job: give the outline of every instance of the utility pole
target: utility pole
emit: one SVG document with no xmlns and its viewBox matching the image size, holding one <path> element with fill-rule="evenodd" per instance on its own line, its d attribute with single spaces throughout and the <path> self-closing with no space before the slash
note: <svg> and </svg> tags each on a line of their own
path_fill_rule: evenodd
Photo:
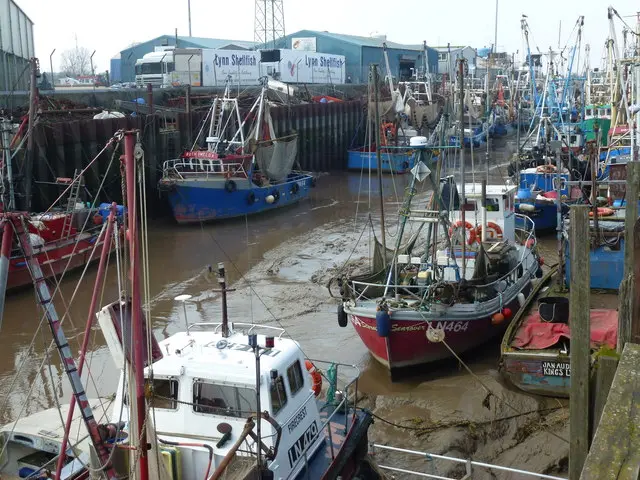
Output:
<svg viewBox="0 0 640 480">
<path fill-rule="evenodd" d="M 191 0 L 187 0 L 188 2 L 188 27 L 189 37 L 193 36 L 192 35 L 191 22 Z"/>
<path fill-rule="evenodd" d="M 255 0 L 255 7 L 254 30 L 254 40 L 257 44 L 266 46 L 270 39 L 273 43 L 273 48 L 276 48 L 276 40 L 285 37 L 285 25 L 283 0 Z"/>
</svg>

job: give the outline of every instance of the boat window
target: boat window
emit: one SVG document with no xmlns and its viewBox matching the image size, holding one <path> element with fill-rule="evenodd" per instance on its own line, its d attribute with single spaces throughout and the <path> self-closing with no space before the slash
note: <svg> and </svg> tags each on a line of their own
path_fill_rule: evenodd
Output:
<svg viewBox="0 0 640 480">
<path fill-rule="evenodd" d="M 234 417 L 247 417 L 257 410 L 256 393 L 254 389 L 227 385 L 217 384 L 199 381 L 195 381 L 193 385 L 193 412 Z"/>
<path fill-rule="evenodd" d="M 576 143 L 577 139 L 576 135 L 571 135 L 570 138 L 570 144 L 572 144 Z"/>
<path fill-rule="evenodd" d="M 486 198 L 486 203 L 485 201 L 486 209 L 489 212 L 496 212 L 500 211 L 500 203 L 498 199 L 496 198 Z"/>
<path fill-rule="evenodd" d="M 463 203 L 461 210 L 468 211 L 475 211 L 476 209 L 476 202 L 472 201 L 467 201 L 464 205 Z"/>
<path fill-rule="evenodd" d="M 271 384 L 270 387 L 270 391 L 272 415 L 277 414 L 287 402 L 287 397 L 283 378 L 280 374 Z"/>
<path fill-rule="evenodd" d="M 146 395 L 149 401 L 151 407 L 162 409 L 170 409 L 174 410 L 178 408 L 178 381 L 174 379 L 169 379 L 155 378 L 152 380 L 146 379 L 145 382 Z"/>
<path fill-rule="evenodd" d="M 288 367 L 287 371 L 287 375 L 289 383 L 290 390 L 292 395 L 294 395 L 303 387 L 304 383 L 304 378 L 302 373 L 302 369 L 299 360 L 296 360 L 293 364 Z"/>
</svg>

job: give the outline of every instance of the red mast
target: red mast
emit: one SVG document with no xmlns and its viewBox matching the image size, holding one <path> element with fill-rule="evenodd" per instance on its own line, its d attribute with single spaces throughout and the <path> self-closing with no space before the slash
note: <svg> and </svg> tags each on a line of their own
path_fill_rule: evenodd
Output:
<svg viewBox="0 0 640 480">
<path fill-rule="evenodd" d="M 136 159 L 134 155 L 134 150 L 136 131 L 126 131 L 124 139 L 125 154 L 124 158 L 126 181 L 127 211 L 126 213 L 128 230 L 127 234 L 129 242 L 131 267 L 130 276 L 132 296 L 133 365 L 136 397 L 135 401 L 137 409 L 137 421 L 139 457 L 139 480 L 149 480 L 147 446 L 145 425 L 146 411 L 144 380 L 145 345 L 140 284 L 139 270 L 140 266 L 138 220 L 138 213 L 136 199 Z"/>
</svg>

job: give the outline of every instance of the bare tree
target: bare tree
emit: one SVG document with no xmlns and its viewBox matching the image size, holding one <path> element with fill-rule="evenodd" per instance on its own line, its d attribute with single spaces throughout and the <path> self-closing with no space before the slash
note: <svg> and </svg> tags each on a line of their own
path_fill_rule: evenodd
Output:
<svg viewBox="0 0 640 480">
<path fill-rule="evenodd" d="M 77 46 L 62 53 L 61 69 L 64 74 L 71 77 L 76 77 L 82 75 L 87 75 L 91 74 L 91 64 L 90 59 L 91 53 L 87 48 Z"/>
</svg>

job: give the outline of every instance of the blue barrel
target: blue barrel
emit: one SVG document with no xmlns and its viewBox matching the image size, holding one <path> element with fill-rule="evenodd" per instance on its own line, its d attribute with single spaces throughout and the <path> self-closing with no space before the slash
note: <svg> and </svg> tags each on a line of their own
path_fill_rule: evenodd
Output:
<svg viewBox="0 0 640 480">
<path fill-rule="evenodd" d="M 378 310 L 376 313 L 376 329 L 378 336 L 383 337 L 388 337 L 391 329 L 391 320 L 388 311 L 384 310 Z"/>
</svg>

